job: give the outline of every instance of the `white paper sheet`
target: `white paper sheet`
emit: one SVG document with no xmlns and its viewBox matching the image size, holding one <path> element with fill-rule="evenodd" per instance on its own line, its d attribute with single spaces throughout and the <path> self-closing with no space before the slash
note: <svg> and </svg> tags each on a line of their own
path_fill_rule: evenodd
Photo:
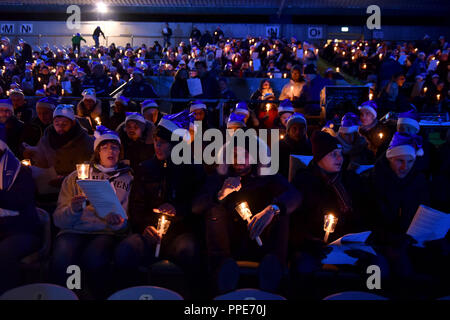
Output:
<svg viewBox="0 0 450 320">
<path fill-rule="evenodd" d="M 46 168 L 42 168 L 31 166 L 33 179 L 35 182 L 38 194 L 50 194 L 59 193 L 60 188 L 54 187 L 49 185 L 50 181 L 58 178 L 58 175 L 54 167 Z"/>
<path fill-rule="evenodd" d="M 187 82 L 190 94 L 193 97 L 203 94 L 201 80 L 198 78 L 191 78 L 193 79 L 188 79 Z"/>
<path fill-rule="evenodd" d="M 354 265 L 359 259 L 350 256 L 344 251 L 353 250 L 360 250 L 371 254 L 376 255 L 376 253 L 373 248 L 364 243 L 366 242 L 372 231 L 367 231 L 365 232 L 348 234 L 340 238 L 329 244 L 332 250 L 322 262 L 324 264 L 347 264 Z"/>
<path fill-rule="evenodd" d="M 420 205 L 406 233 L 419 242 L 415 245 L 419 247 L 424 247 L 424 241 L 436 240 L 444 238 L 448 232 L 450 228 L 450 214 L 445 213 L 428 207 L 423 205 Z"/>
<path fill-rule="evenodd" d="M 117 197 L 113 188 L 108 180 L 77 180 L 77 183 L 86 195 L 89 201 L 91 202 L 95 209 L 97 214 L 102 218 L 112 212 L 120 215 L 122 218 L 127 219 L 127 216 L 125 211 Z"/>
</svg>

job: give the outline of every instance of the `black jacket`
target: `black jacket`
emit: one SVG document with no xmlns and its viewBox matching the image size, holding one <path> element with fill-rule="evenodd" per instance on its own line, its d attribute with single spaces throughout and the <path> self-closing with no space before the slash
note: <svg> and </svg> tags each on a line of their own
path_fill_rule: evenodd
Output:
<svg viewBox="0 0 450 320">
<path fill-rule="evenodd" d="M 420 204 L 430 205 L 430 188 L 427 178 L 417 169 L 416 162 L 406 177 L 402 179 L 398 178 L 392 170 L 386 157 L 383 156 L 378 159 L 374 168 L 373 168 L 364 175 L 368 185 L 370 198 L 369 203 L 372 205 L 367 209 L 371 209 L 370 214 L 371 225 L 374 225 L 374 235 L 377 242 L 381 244 L 389 244 L 393 245 L 403 238 Z"/>
<path fill-rule="evenodd" d="M 130 196 L 129 211 L 129 222 L 133 231 L 137 233 L 142 233 L 146 227 L 151 225 L 156 227 L 159 216 L 153 213 L 153 209 L 158 207 L 164 203 L 168 203 L 174 206 L 176 210 L 176 215 L 170 227 L 171 232 L 180 232 L 187 229 L 192 221 L 191 216 L 192 199 L 198 187 L 202 185 L 203 176 L 201 167 L 189 165 L 175 165 L 169 161 L 163 162 L 154 157 L 150 160 L 142 162 L 137 169 Z"/>
</svg>

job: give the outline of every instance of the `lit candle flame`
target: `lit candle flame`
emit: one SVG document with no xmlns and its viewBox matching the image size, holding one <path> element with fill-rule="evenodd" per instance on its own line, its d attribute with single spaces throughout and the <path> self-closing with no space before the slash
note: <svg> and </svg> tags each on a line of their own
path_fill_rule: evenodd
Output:
<svg viewBox="0 0 450 320">
<path fill-rule="evenodd" d="M 88 179 L 89 177 L 89 171 L 90 165 L 88 164 L 77 164 L 77 169 L 78 179 L 83 180 Z"/>
<path fill-rule="evenodd" d="M 340 72 L 340 68 L 338 66 L 336 69 L 337 74 L 338 73 Z"/>
<path fill-rule="evenodd" d="M 424 87 L 424 93 L 428 92 L 427 91 L 427 87 Z"/>
<path fill-rule="evenodd" d="M 379 133 L 379 138 L 382 139 L 383 137 L 383 133 Z"/>
<path fill-rule="evenodd" d="M 31 166 L 31 161 L 29 159 L 25 159 L 21 161 L 21 164 L 25 166 Z"/>
<path fill-rule="evenodd" d="M 373 93 L 369 93 L 369 100 L 372 100 L 373 96 Z"/>
<path fill-rule="evenodd" d="M 269 112 L 270 111 L 270 107 L 271 107 L 270 103 L 267 103 L 266 106 L 266 112 Z"/>
</svg>

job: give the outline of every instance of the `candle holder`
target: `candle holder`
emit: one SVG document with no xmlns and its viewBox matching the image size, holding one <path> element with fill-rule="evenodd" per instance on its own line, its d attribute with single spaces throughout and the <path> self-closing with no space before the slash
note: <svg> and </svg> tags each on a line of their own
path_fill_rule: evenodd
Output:
<svg viewBox="0 0 450 320">
<path fill-rule="evenodd" d="M 243 201 L 236 206 L 235 209 L 244 221 L 247 221 L 247 223 L 250 223 L 252 215 L 251 211 L 247 202 L 245 201 Z M 262 246 L 262 242 L 259 236 L 255 238 L 256 241 L 259 246 Z"/>
<path fill-rule="evenodd" d="M 158 234 L 161 238 L 162 240 L 162 236 L 166 234 L 170 225 L 171 221 L 165 216 L 167 215 L 162 214 L 158 220 L 157 228 L 157 232 Z M 155 257 L 158 258 L 159 256 L 161 243 L 158 243 L 155 250 Z"/>
<path fill-rule="evenodd" d="M 336 225 L 338 221 L 338 218 L 337 218 L 332 214 L 331 213 L 324 216 L 324 232 L 325 230 L 324 242 L 327 243 L 328 241 L 329 234 L 334 232 L 335 230 Z"/>
</svg>

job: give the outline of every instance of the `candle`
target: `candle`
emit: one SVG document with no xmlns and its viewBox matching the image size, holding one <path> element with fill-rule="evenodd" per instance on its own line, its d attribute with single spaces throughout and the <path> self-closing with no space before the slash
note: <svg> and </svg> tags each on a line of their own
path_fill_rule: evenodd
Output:
<svg viewBox="0 0 450 320">
<path fill-rule="evenodd" d="M 344 50 L 342 53 L 342 54 L 344 57 L 346 53 L 345 52 Z"/>
<path fill-rule="evenodd" d="M 97 125 L 101 125 L 101 121 L 99 117 L 96 117 L 95 120 L 97 124 Z"/>
<path fill-rule="evenodd" d="M 381 60 L 383 56 L 383 54 L 381 52 L 379 55 L 379 59 Z"/>
<path fill-rule="evenodd" d="M 281 140 L 284 139 L 284 134 L 281 134 L 280 137 Z"/>
<path fill-rule="evenodd" d="M 365 63 L 362 65 L 362 69 L 366 69 L 367 65 Z"/>
<path fill-rule="evenodd" d="M 440 100 L 440 94 L 436 94 L 438 95 L 436 96 L 438 101 Z"/>
<path fill-rule="evenodd" d="M 120 60 L 119 58 L 118 61 L 121 65 L 122 61 L 121 58 Z"/>
<path fill-rule="evenodd" d="M 85 180 L 89 178 L 89 174 L 90 166 L 89 164 L 77 164 L 76 167 L 77 171 L 78 179 L 83 180 Z"/>
<path fill-rule="evenodd" d="M 247 223 L 250 223 L 252 215 L 251 211 L 247 202 L 244 201 L 237 205 L 235 208 L 238 213 L 244 221 L 247 221 Z M 259 246 L 262 246 L 262 242 L 259 236 L 255 238 L 255 239 Z"/>
<path fill-rule="evenodd" d="M 369 93 L 369 100 L 372 100 L 373 96 L 373 93 Z"/>
<path fill-rule="evenodd" d="M 116 78 L 119 82 L 120 78 L 120 75 L 118 74 L 116 74 Z"/>
<path fill-rule="evenodd" d="M 101 58 L 101 54 L 99 52 L 98 56 L 99 60 Z"/>
<path fill-rule="evenodd" d="M 382 139 L 383 137 L 383 133 L 379 133 L 379 138 Z"/>
<path fill-rule="evenodd" d="M 29 159 L 23 159 L 21 162 L 22 165 L 27 166 L 31 166 L 31 160 Z"/>
<path fill-rule="evenodd" d="M 45 83 L 43 86 L 44 92 L 46 90 L 47 86 Z"/>
<path fill-rule="evenodd" d="M 58 81 L 62 80 L 61 79 L 61 77 L 62 76 L 58 75 Z"/>
<path fill-rule="evenodd" d="M 291 100 L 295 99 L 294 98 L 294 88 L 292 85 L 290 89 Z"/>
<path fill-rule="evenodd" d="M 318 49 L 315 49 L 315 53 L 317 56 L 318 53 Z"/>
<path fill-rule="evenodd" d="M 161 216 L 158 220 L 157 231 L 158 235 L 162 238 L 163 235 L 167 232 L 170 225 L 170 220 L 169 220 L 164 216 L 166 215 L 161 215 Z M 155 256 L 157 258 L 159 257 L 160 249 L 160 242 L 156 245 Z"/>
<path fill-rule="evenodd" d="M 327 243 L 328 241 L 329 234 L 334 232 L 338 220 L 339 219 L 333 216 L 335 215 L 331 214 L 331 213 L 324 216 L 324 231 L 326 232 L 324 238 L 324 242 Z"/>
<path fill-rule="evenodd" d="M 62 89 L 62 93 L 63 97 L 65 93 L 65 91 L 66 90 Z"/>
<path fill-rule="evenodd" d="M 286 78 L 287 78 L 287 73 L 284 73 L 283 77 Z"/>
<path fill-rule="evenodd" d="M 75 54 L 76 58 L 78 58 L 78 53 Z"/>
<path fill-rule="evenodd" d="M 270 77 L 271 80 L 273 77 L 273 75 L 271 73 L 269 77 Z"/>
<path fill-rule="evenodd" d="M 252 59 L 249 63 L 250 67 L 251 67 L 253 63 Z"/>
<path fill-rule="evenodd" d="M 267 103 L 266 106 L 266 112 L 269 112 L 270 111 L 270 107 L 271 107 L 270 103 Z"/>
<path fill-rule="evenodd" d="M 423 87 L 425 88 L 423 89 L 425 94 L 427 91 L 427 87 Z"/>
<path fill-rule="evenodd" d="M 192 42 L 192 38 L 190 38 L 189 41 Z"/>
<path fill-rule="evenodd" d="M 263 46 L 262 51 L 265 51 L 265 47 L 264 48 Z"/>
<path fill-rule="evenodd" d="M 41 78 L 39 76 L 38 78 L 38 82 L 40 83 L 41 82 Z"/>
<path fill-rule="evenodd" d="M 336 72 L 339 73 L 340 72 L 340 68 L 338 67 L 336 67 Z"/>
</svg>

